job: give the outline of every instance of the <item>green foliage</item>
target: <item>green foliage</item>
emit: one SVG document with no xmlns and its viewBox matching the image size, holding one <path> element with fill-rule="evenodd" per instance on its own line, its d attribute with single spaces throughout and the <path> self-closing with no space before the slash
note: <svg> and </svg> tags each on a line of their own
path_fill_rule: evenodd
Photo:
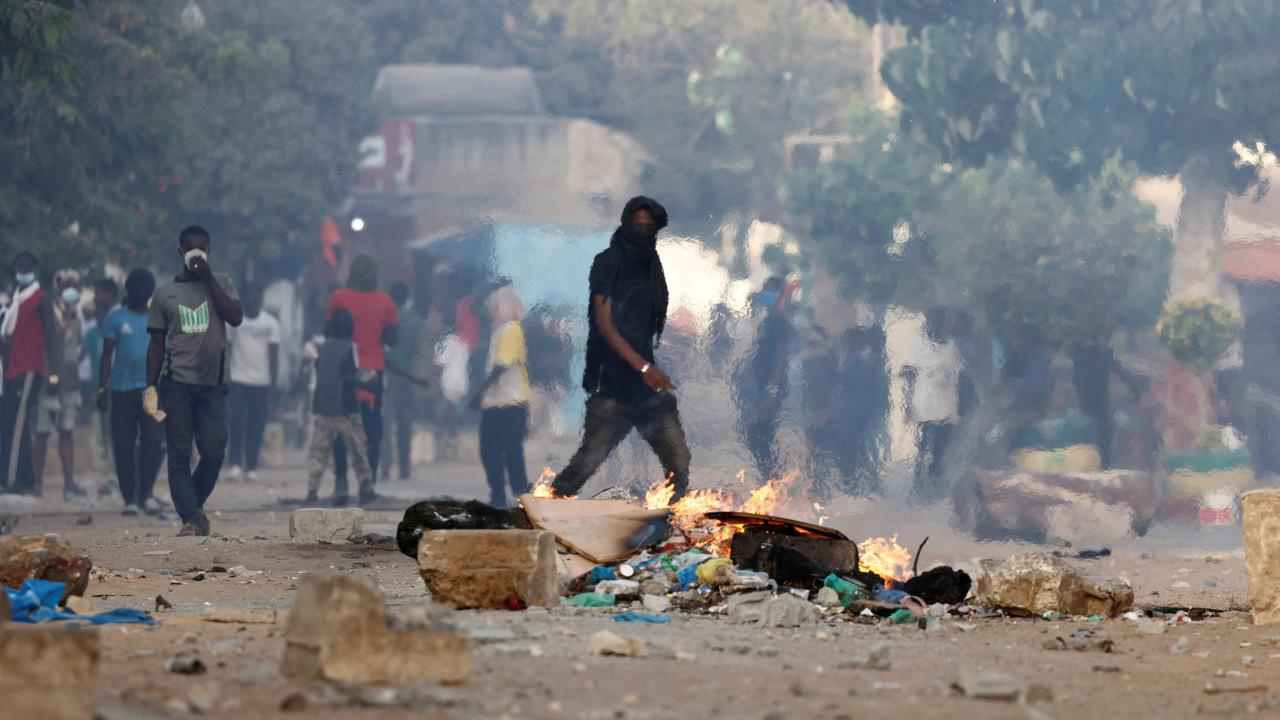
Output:
<svg viewBox="0 0 1280 720">
<path fill-rule="evenodd" d="M 1150 327 L 1167 293 L 1172 248 L 1168 232 L 1156 222 L 1152 212 L 1126 192 L 1134 172 L 1114 160 L 1096 180 L 1073 191 L 1060 191 L 1034 167 L 1017 160 L 993 160 L 984 168 L 955 172 L 923 139 L 899 128 L 883 115 L 869 113 L 856 117 L 851 129 L 857 141 L 839 160 L 793 177 L 790 194 L 792 214 L 816 244 L 826 264 L 845 278 L 845 294 L 881 304 L 893 304 L 920 311 L 939 304 L 966 307 L 998 338 L 1018 345 L 1030 335 L 1053 346 L 1106 338 L 1113 327 Z"/>
<path fill-rule="evenodd" d="M 928 209 L 934 207 L 951 177 L 933 149 L 914 134 L 900 131 L 888 116 L 875 111 L 856 111 L 849 128 L 853 141 L 838 160 L 790 175 L 787 195 L 790 213 L 802 235 L 814 241 L 820 258 L 831 271 L 844 279 L 843 291 L 851 297 L 863 298 L 878 304 L 900 304 L 923 309 L 936 299 L 932 272 L 931 239 L 923 234 Z"/>
<path fill-rule="evenodd" d="M 1005 340 L 1032 335 L 1055 347 L 1107 338 L 1115 327 L 1150 327 L 1167 293 L 1172 247 L 1169 232 L 1155 221 L 1153 212 L 1126 192 L 1127 183 L 1109 191 L 1103 181 L 1061 194 L 1043 174 L 1019 161 L 992 161 L 987 167 L 960 172 L 930 213 L 929 230 L 934 239 L 943 302 L 975 308 L 996 336 Z"/>
<path fill-rule="evenodd" d="M 1156 332 L 1161 342 L 1179 363 L 1191 370 L 1200 373 L 1207 372 L 1239 338 L 1243 325 L 1239 315 L 1218 298 L 1203 296 L 1183 296 L 1169 300 L 1156 325 Z"/>
<path fill-rule="evenodd" d="M 785 139 L 792 133 L 822 132 L 837 127 L 847 107 L 862 95 L 869 55 L 868 30 L 849 13 L 829 3 L 809 0 L 707 0 L 693 4 L 684 0 L 533 0 L 534 16 L 562 26 L 565 38 L 595 47 L 610 70 L 610 82 L 598 87 L 597 107 L 580 112 L 634 135 L 654 156 L 653 174 L 645 183 L 679 218 L 707 218 L 712 226 L 733 209 L 775 220 L 780 213 L 779 184 L 785 173 Z"/>
<path fill-rule="evenodd" d="M 914 41 L 890 53 L 882 69 L 886 83 L 905 106 L 904 121 L 920 129 L 953 159 L 973 164 L 1009 151 L 1026 155 L 1061 187 L 1086 182 L 1120 151 L 1144 173 L 1167 174 L 1178 172 L 1192 155 L 1204 153 L 1220 177 L 1233 174 L 1232 141 L 1274 138 L 1280 128 L 1280 94 L 1271 80 L 1278 56 L 1273 30 L 1280 21 L 1280 5 L 1268 0 L 1229 2 L 1194 2 L 1190 0 L 1000 0 L 958 3 L 947 0 L 846 0 L 847 6 L 870 21 L 882 18 L 906 24 Z M 1237 191 L 1254 177 L 1250 170 L 1233 172 Z"/>
</svg>

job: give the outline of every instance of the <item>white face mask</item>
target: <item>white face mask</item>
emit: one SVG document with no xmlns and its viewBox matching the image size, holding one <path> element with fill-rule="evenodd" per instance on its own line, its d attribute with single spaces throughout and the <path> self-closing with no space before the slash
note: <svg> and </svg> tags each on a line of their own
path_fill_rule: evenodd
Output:
<svg viewBox="0 0 1280 720">
<path fill-rule="evenodd" d="M 193 269 L 191 266 L 193 259 L 198 258 L 207 261 L 209 255 L 204 250 L 198 249 L 193 249 L 184 254 L 184 263 L 188 269 Z"/>
</svg>

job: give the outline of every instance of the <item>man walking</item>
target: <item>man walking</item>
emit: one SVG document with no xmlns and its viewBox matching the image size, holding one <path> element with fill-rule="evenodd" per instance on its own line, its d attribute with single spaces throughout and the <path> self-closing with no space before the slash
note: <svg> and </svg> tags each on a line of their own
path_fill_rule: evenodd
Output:
<svg viewBox="0 0 1280 720">
<path fill-rule="evenodd" d="M 38 266 L 35 256 L 28 252 L 21 252 L 15 259 L 13 267 L 16 285 L 12 299 L 0 324 L 0 338 L 4 351 L 4 376 L 3 399 L 0 405 L 0 470 L 3 474 L 0 489 L 27 494 L 37 494 L 37 480 L 34 470 L 31 435 L 31 424 L 45 377 L 46 363 L 57 364 L 57 347 L 51 298 L 44 292 L 36 278 Z"/>
<path fill-rule="evenodd" d="M 667 212 L 657 201 L 643 196 L 630 199 L 622 211 L 621 224 L 612 236 L 609 248 L 597 255 L 590 270 L 589 330 L 583 386 L 589 394 L 582 444 L 564 471 L 555 480 L 552 487 L 558 496 L 574 496 L 634 427 L 657 455 L 675 490 L 674 500 L 687 493 L 690 454 L 680 420 L 672 380 L 655 365 L 655 340 L 661 337 L 668 307 L 668 287 L 656 248 L 657 232 L 667 225 Z"/>
<path fill-rule="evenodd" d="M 105 411 L 109 406 L 114 456 L 119 486 L 125 505 L 122 515 L 133 516 L 144 510 L 149 514 L 158 514 L 164 508 L 152 494 L 162 458 L 163 426 L 143 410 L 143 393 L 147 386 L 148 324 L 148 305 L 155 288 L 155 277 L 144 268 L 131 271 L 125 283 L 126 304 L 111 311 L 102 324 L 104 346 L 99 372 L 98 407 Z"/>
<path fill-rule="evenodd" d="M 58 440 L 58 453 L 62 470 L 64 500 L 69 501 L 86 494 L 74 481 L 74 464 L 75 447 L 73 433 L 78 421 L 82 400 L 79 384 L 79 363 L 84 347 L 84 323 L 80 305 L 80 276 L 75 270 L 64 269 L 55 274 L 53 286 L 56 296 L 51 302 L 57 361 L 49 364 L 45 391 L 40 399 L 35 427 L 33 466 L 38 485 L 42 477 L 50 437 L 56 433 Z"/>
<path fill-rule="evenodd" d="M 230 464 L 228 478 L 232 480 L 243 478 L 252 483 L 258 481 L 257 470 L 268 414 L 268 397 L 278 378 L 281 327 L 275 317 L 263 310 L 263 291 L 260 285 L 250 283 L 245 286 L 243 294 L 244 322 L 230 334 L 229 446 Z"/>
<path fill-rule="evenodd" d="M 148 330 L 151 336 L 147 360 L 147 386 L 143 393 L 144 411 L 165 424 L 170 491 L 176 510 L 184 523 L 178 536 L 210 535 L 210 522 L 202 507 L 214 489 L 223 462 L 228 438 L 226 399 L 227 326 L 240 327 L 244 313 L 229 276 L 213 273 L 209 263 L 210 233 L 198 226 L 188 226 L 179 235 L 179 251 L 184 269 L 174 280 L 157 289 L 149 312 Z M 201 455 L 194 474 L 190 468 L 193 443 Z"/>
</svg>

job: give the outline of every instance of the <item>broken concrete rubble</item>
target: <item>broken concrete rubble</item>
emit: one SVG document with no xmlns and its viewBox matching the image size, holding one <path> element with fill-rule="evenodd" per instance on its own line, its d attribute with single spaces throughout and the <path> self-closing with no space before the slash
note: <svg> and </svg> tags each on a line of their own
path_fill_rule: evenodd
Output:
<svg viewBox="0 0 1280 720">
<path fill-rule="evenodd" d="M 67 589 L 61 601 L 72 595 L 83 595 L 88 583 L 93 563 L 90 558 L 78 552 L 57 534 L 41 535 L 14 535 L 0 537 L 0 585 L 16 589 L 27 579 L 40 579 L 66 583 Z"/>
<path fill-rule="evenodd" d="M 728 615 L 731 622 L 745 624 L 754 624 L 766 627 L 800 627 L 816 624 L 818 617 L 818 610 L 816 606 L 791 594 L 773 595 L 769 590 L 749 593 L 741 593 L 729 596 L 728 603 Z"/>
<path fill-rule="evenodd" d="M 418 559 L 421 577 L 435 601 L 449 603 L 461 608 L 506 608 L 510 599 L 517 598 L 526 605 L 557 607 L 559 603 L 555 537 L 551 532 L 528 530 L 445 530 L 425 532 L 420 539 Z"/>
<path fill-rule="evenodd" d="M 364 509 L 351 507 L 349 508 L 303 508 L 295 510 L 291 513 L 289 523 L 289 534 L 291 539 L 297 542 L 314 543 L 345 543 L 349 537 L 358 536 L 363 532 Z"/>
<path fill-rule="evenodd" d="M 600 631 L 590 638 L 588 649 L 592 655 L 630 657 L 644 657 L 647 653 L 646 643 L 643 639 L 626 636 L 621 636 L 608 631 Z"/>
<path fill-rule="evenodd" d="M 1134 598 L 1132 588 L 1125 582 L 1117 579 L 1103 580 L 1086 577 L 1061 558 L 1045 553 L 1029 553 L 1010 557 L 1003 562 L 987 559 L 979 560 L 974 592 L 982 604 L 1016 615 L 1031 616 L 1055 611 L 1071 615 L 1114 617 L 1132 608 Z"/>
<path fill-rule="evenodd" d="M 281 664 L 281 674 L 295 678 L 322 678 L 334 681 L 398 685 L 423 680 L 434 680 L 447 683 L 463 682 L 469 677 L 471 669 L 471 649 L 467 636 L 450 630 L 411 632 L 395 632 L 389 628 L 383 599 L 380 593 L 360 579 L 338 575 L 311 575 L 300 582 L 287 625 L 285 654 Z"/>
<path fill-rule="evenodd" d="M 97 630 L 78 627 L 0 623 L 0 697 L 3 703 L 2 715 L 6 717 L 48 720 L 82 720 L 93 716 L 93 703 L 96 676 L 100 657 L 100 638 Z"/>
<path fill-rule="evenodd" d="M 1243 514 L 1244 543 L 1249 595 L 1255 625 L 1265 625 L 1280 622 L 1280 564 L 1274 559 L 1280 548 L 1280 489 L 1263 489 L 1243 493 L 1240 498 Z"/>
</svg>

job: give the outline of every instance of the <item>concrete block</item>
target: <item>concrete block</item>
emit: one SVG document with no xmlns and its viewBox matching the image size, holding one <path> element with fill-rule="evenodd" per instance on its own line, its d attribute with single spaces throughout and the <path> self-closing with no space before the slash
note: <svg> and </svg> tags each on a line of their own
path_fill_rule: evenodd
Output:
<svg viewBox="0 0 1280 720">
<path fill-rule="evenodd" d="M 535 530 L 439 530 L 424 532 L 420 540 L 418 557 L 421 575 L 434 600 L 452 604 L 460 608 L 505 608 L 510 597 L 518 597 L 530 606 L 557 607 L 559 603 L 555 538 L 552 533 Z"/>
<path fill-rule="evenodd" d="M 4 623 L 0 630 L 0 716 L 18 718 L 38 718 L 42 720 L 87 720 L 93 717 L 95 683 L 100 654 L 100 641 L 98 631 L 90 628 Z"/>
<path fill-rule="evenodd" d="M 399 685 L 428 680 L 449 683 L 463 683 L 471 673 L 470 640 L 463 634 L 444 628 L 421 631 L 392 631 L 388 626 L 384 602 L 380 593 L 360 578 L 336 575 L 309 575 L 300 582 L 289 616 L 281 675 L 292 678 L 320 678 L 340 682 Z"/>
<path fill-rule="evenodd" d="M 363 534 L 363 508 L 304 508 L 293 511 L 290 516 L 290 538 L 298 542 L 327 543 L 344 543 L 350 536 Z"/>
<path fill-rule="evenodd" d="M 1249 596 L 1255 625 L 1265 625 L 1280 622 L 1280 489 L 1261 489 L 1243 493 L 1240 498 L 1243 514 L 1244 543 L 1248 581 Z"/>
<path fill-rule="evenodd" d="M 1133 606 L 1134 596 L 1132 588 L 1122 580 L 1093 578 L 1085 576 L 1061 558 L 1047 553 L 1027 553 L 1013 556 L 1001 562 L 985 559 L 979 561 L 974 591 L 979 600 L 987 606 L 1021 616 L 1036 616 L 1052 611 L 1072 615 L 1114 617 L 1126 612 Z"/>
</svg>

